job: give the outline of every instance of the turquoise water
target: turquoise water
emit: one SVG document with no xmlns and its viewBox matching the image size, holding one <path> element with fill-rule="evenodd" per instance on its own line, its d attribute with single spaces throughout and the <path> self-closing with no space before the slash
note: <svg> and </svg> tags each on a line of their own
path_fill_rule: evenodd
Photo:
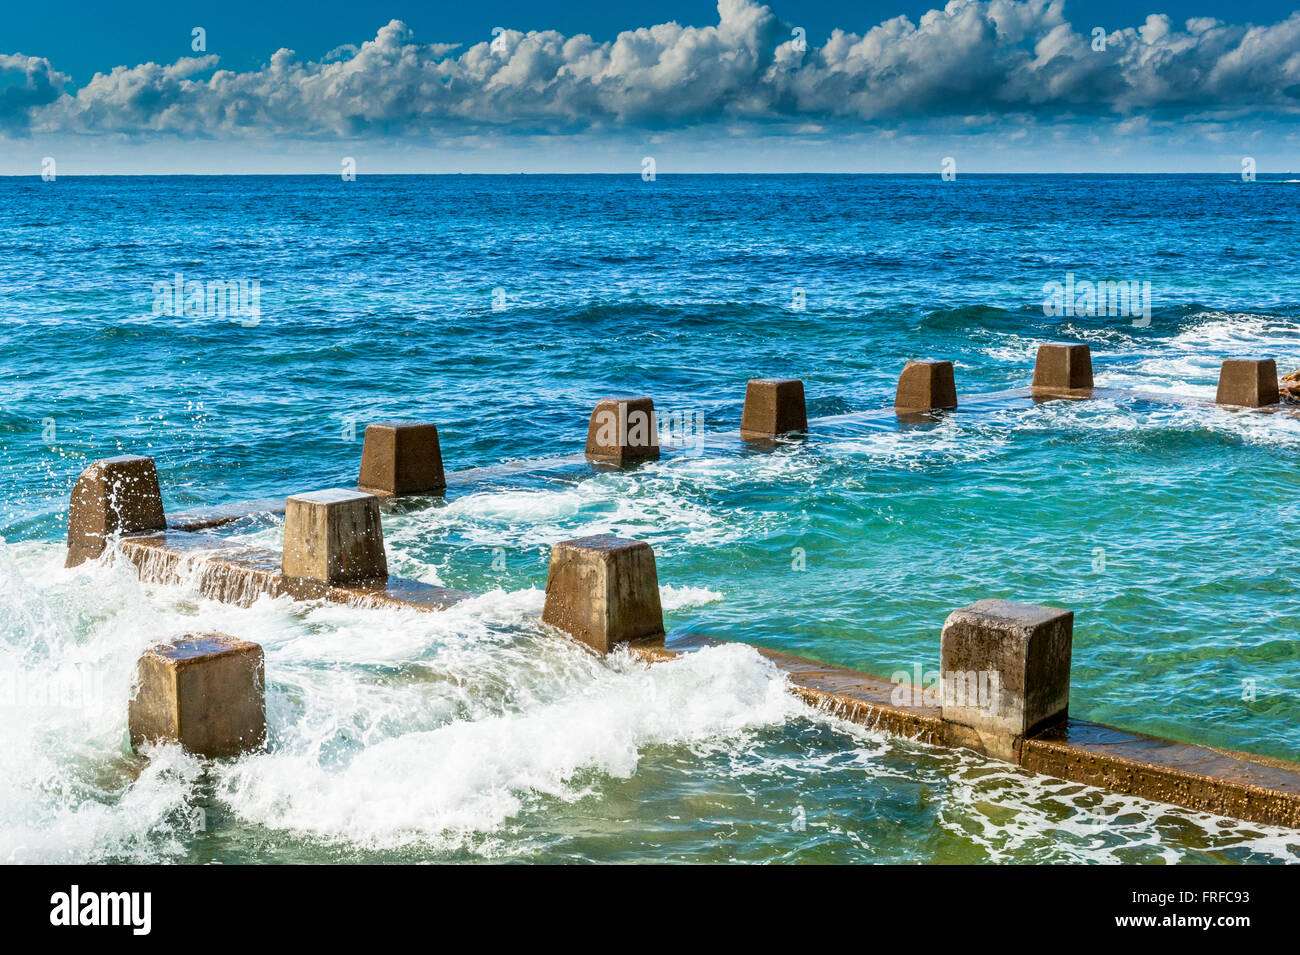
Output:
<svg viewBox="0 0 1300 955">
<path fill-rule="evenodd" d="M 1039 341 L 1087 341 L 1100 385 L 1209 398 L 1223 357 L 1274 357 L 1283 372 L 1300 367 L 1294 185 L 1213 177 L 660 177 L 563 177 L 98 179 L 0 182 L 10 215 L 4 224 L 0 530 L 0 671 L 10 714 L 0 727 L 13 771 L 0 782 L 0 857 L 11 861 L 194 860 L 1297 861 L 1300 839 L 1288 833 L 1143 803 L 863 731 L 806 711 L 752 650 L 728 645 L 654 668 L 589 658 L 539 626 L 546 554 L 556 540 L 610 530 L 655 545 L 669 630 L 770 647 L 882 674 L 937 665 L 939 629 L 950 610 L 986 596 L 1066 605 L 1076 612 L 1071 713 L 1135 730 L 1297 760 L 1300 668 L 1293 589 L 1299 420 L 1128 398 L 972 407 L 921 425 L 843 418 L 817 425 L 808 439 L 763 452 L 729 441 L 685 448 L 628 474 L 573 467 L 485 481 L 384 517 L 393 572 L 485 594 L 437 616 L 264 601 L 243 610 L 201 600 L 185 587 L 142 587 L 120 563 L 63 571 L 61 537 L 71 483 L 89 460 L 128 450 L 156 457 L 169 511 L 354 482 L 364 422 L 398 416 L 437 421 L 449 469 L 581 450 L 589 408 L 604 394 L 643 392 L 712 432 L 736 427 L 747 377 L 802 377 L 813 417 L 883 408 L 908 357 L 952 358 L 964 394 L 1025 385 Z M 168 749 L 136 758 L 123 737 L 133 661 L 152 641 L 199 626 L 259 641 L 267 651 L 271 743 L 267 752 L 210 766 Z M 1045 317 L 1043 287 L 1067 277 L 1151 282 L 1150 316 Z M 260 282 L 258 316 L 155 314 L 153 285 L 185 279 Z M 224 533 L 278 547 L 280 520 L 261 514 Z"/>
</svg>

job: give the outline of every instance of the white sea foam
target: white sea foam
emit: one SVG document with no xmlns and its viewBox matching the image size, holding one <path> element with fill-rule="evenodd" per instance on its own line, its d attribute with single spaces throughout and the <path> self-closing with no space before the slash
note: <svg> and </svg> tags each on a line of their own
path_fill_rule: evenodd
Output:
<svg viewBox="0 0 1300 955">
<path fill-rule="evenodd" d="M 605 533 L 653 539 L 670 532 L 683 543 L 719 543 L 736 538 L 738 530 L 706 507 L 678 493 L 653 470 L 637 476 L 624 476 L 619 480 L 597 477 L 547 490 L 490 490 L 472 493 L 426 509 L 394 523 L 390 540 L 398 546 L 413 538 L 454 531 L 473 545 L 519 549 L 550 545 L 562 539 Z"/>
<path fill-rule="evenodd" d="M 1221 362 L 1227 358 L 1274 358 L 1281 373 L 1300 368 L 1300 326 L 1292 319 L 1255 313 L 1210 310 L 1191 315 L 1175 336 L 1154 341 L 1135 341 L 1126 352 L 1146 355 L 1138 364 L 1112 367 L 1097 377 L 1099 384 L 1213 397 Z"/>
<path fill-rule="evenodd" d="M 723 594 L 708 588 L 685 586 L 664 585 L 660 587 L 661 603 L 663 611 L 675 611 L 697 607 L 722 600 Z"/>
<path fill-rule="evenodd" d="M 779 453 L 748 457 L 702 455 L 698 457 L 682 456 L 644 466 L 633 474 L 600 475 L 543 489 L 487 489 L 466 494 L 407 514 L 392 516 L 385 524 L 386 541 L 411 560 L 429 541 L 453 534 L 469 545 L 515 551 L 548 547 L 561 540 L 604 533 L 688 547 L 721 545 L 751 538 L 776 517 L 756 513 L 749 522 L 736 521 L 734 514 L 709 505 L 708 494 L 747 483 L 768 484 L 775 480 L 798 485 L 812 484 L 823 465 L 807 455 Z"/>
<path fill-rule="evenodd" d="M 1015 367 L 1034 363 L 1040 339 L 1008 333 L 998 336 L 995 344 L 984 345 L 979 351 L 994 362 Z"/>
<path fill-rule="evenodd" d="M 442 849 L 461 846 L 469 833 L 494 831 L 545 795 L 572 802 L 590 793 L 589 772 L 625 779 L 635 772 L 643 747 L 733 735 L 750 727 L 784 722 L 796 708 L 778 673 L 747 647 L 727 646 L 701 652 L 651 668 L 626 660 L 606 668 L 590 658 L 551 674 L 526 705 L 515 705 L 421 730 L 406 728 L 372 740 L 340 764 L 322 764 L 319 737 L 287 749 L 249 757 L 221 772 L 222 795 L 240 817 L 266 826 L 310 833 L 322 839 L 389 848 L 414 842 Z M 311 705 L 337 712 L 342 701 L 319 700 L 320 686 Z M 333 720 L 320 720 L 322 733 L 334 732 Z"/>
<path fill-rule="evenodd" d="M 862 775 L 864 799 L 900 779 L 925 786 L 937 825 L 951 841 L 945 852 L 950 856 L 1009 862 L 1131 864 L 1158 858 L 1167 864 L 1199 859 L 1198 854 L 1300 863 L 1300 833 L 1195 811 L 1031 773 L 960 750 L 952 751 L 884 737 L 876 732 L 819 714 L 813 718 L 827 723 L 859 744 L 852 770 Z M 796 765 L 786 760 L 766 768 L 773 775 L 807 773 L 810 759 Z M 914 852 L 903 842 L 896 861 L 912 861 Z"/>
<path fill-rule="evenodd" d="M 951 785 L 938 813 L 943 829 L 979 848 L 990 861 L 1023 861 L 1028 858 L 1044 863 L 1087 862 L 1109 864 L 1126 864 L 1155 857 L 1170 865 L 1184 861 L 1192 852 L 1239 853 L 1260 859 L 1291 862 L 1300 861 L 1300 835 L 1293 830 L 1258 825 L 1158 803 L 992 764 L 961 753 L 950 776 Z"/>
<path fill-rule="evenodd" d="M 920 468 L 936 464 L 983 461 L 996 456 L 1012 439 L 1012 435 L 1004 430 L 989 428 L 985 423 L 953 415 L 941 417 L 933 426 L 891 430 L 873 430 L 835 441 L 832 454 L 837 457 L 866 457 L 873 463 L 905 468 Z"/>
<path fill-rule="evenodd" d="M 1252 412 L 1209 406 L 1165 405 L 1139 408 L 1126 401 L 1097 398 L 1086 402 L 1050 402 L 1029 409 L 998 413 L 1004 425 L 1024 432 L 1037 431 L 1059 434 L 1067 430 L 1093 432 L 1101 434 L 1138 433 L 1210 432 L 1255 446 L 1283 449 L 1300 448 L 1300 420 L 1290 415 Z M 1187 394 L 1185 388 L 1177 393 Z"/>
<path fill-rule="evenodd" d="M 231 632 L 262 644 L 267 656 L 269 750 L 215 768 L 217 795 L 238 820 L 320 840 L 384 848 L 418 842 L 430 847 L 451 846 L 474 832 L 489 833 L 542 796 L 576 800 L 590 788 L 591 774 L 627 777 L 646 746 L 729 738 L 750 727 L 782 724 L 800 705 L 785 691 L 783 676 L 750 648 L 726 645 L 651 669 L 623 655 L 604 661 L 547 633 L 535 620 L 543 597 L 538 589 L 490 593 L 437 614 L 262 599 L 247 609 L 206 601 L 179 587 L 141 587 L 125 562 L 102 561 L 65 572 L 58 545 L 0 546 L 4 643 L 0 645 L 0 679 L 10 691 L 1 733 L 8 769 L 0 780 L 0 859 L 23 861 L 141 860 L 172 857 L 183 851 L 192 807 L 201 794 L 201 763 L 172 747 L 155 747 L 146 762 L 131 755 L 125 739 L 126 704 L 138 654 L 158 639 L 198 628 Z M 694 606 L 720 597 L 703 588 L 667 588 L 663 600 L 670 607 Z M 51 686 L 86 669 L 99 676 L 91 691 L 54 693 Z"/>
<path fill-rule="evenodd" d="M 1292 362 L 1300 357 L 1300 329 L 1294 320 L 1276 316 L 1256 313 L 1209 310 L 1191 316 L 1186 327 L 1162 346 L 1161 350 L 1194 354 L 1208 353 L 1220 357 L 1255 357 L 1262 351 L 1282 361 Z"/>
<path fill-rule="evenodd" d="M 1102 388 L 1114 388 L 1180 397 L 1214 398 L 1220 363 L 1204 356 L 1174 355 L 1148 358 L 1132 364 L 1099 369 L 1095 375 L 1095 384 Z"/>
<path fill-rule="evenodd" d="M 106 856 L 138 861 L 180 850 L 172 826 L 186 808 L 199 763 L 177 752 L 142 767 L 126 755 L 125 714 L 136 658 L 156 638 L 172 632 L 172 622 L 143 599 L 133 574 L 121 565 L 90 564 L 73 573 L 61 569 L 63 548 L 57 545 L 0 546 L 0 694 L 0 744 L 5 754 L 5 772 L 0 775 L 0 860 L 36 862 L 92 861 Z"/>
</svg>

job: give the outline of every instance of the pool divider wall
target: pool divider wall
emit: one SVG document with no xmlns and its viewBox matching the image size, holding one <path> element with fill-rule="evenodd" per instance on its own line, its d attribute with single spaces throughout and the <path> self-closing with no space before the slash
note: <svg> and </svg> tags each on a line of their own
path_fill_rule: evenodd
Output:
<svg viewBox="0 0 1300 955">
<path fill-rule="evenodd" d="M 331 585 L 344 585 L 386 580 L 388 576 L 378 498 L 366 492 L 335 488 L 287 497 L 281 569 L 285 577 L 309 580 Z"/>
<path fill-rule="evenodd" d="M 610 652 L 619 644 L 640 640 L 663 639 L 664 629 L 654 552 L 648 543 L 606 535 L 599 535 L 557 543 L 551 550 L 542 621 L 561 630 L 602 654 Z"/>
<path fill-rule="evenodd" d="M 1048 343 L 1040 345 L 1037 352 L 1031 388 L 1036 396 L 1055 396 L 1086 397 L 1091 395 L 1094 386 L 1090 347 L 1085 344 Z"/>
<path fill-rule="evenodd" d="M 742 414 L 740 433 L 742 438 L 748 440 L 772 438 L 785 434 L 807 432 L 808 426 L 804 385 L 800 379 L 753 379 L 748 382 Z"/>
<path fill-rule="evenodd" d="M 897 412 L 907 414 L 954 409 L 958 406 L 953 367 L 951 361 L 914 360 L 907 363 L 898 380 L 894 407 Z"/>
<path fill-rule="evenodd" d="M 1013 694 L 1006 721 L 977 722 L 988 714 L 968 714 L 955 700 L 946 708 L 926 702 L 896 703 L 894 681 L 757 647 L 757 652 L 788 674 L 791 690 L 806 702 L 846 720 L 931 744 L 970 747 L 1007 755 L 1026 769 L 1123 793 L 1267 824 L 1300 828 L 1300 764 L 1175 742 L 1068 719 L 1068 675 L 1072 617 L 1068 612 L 1030 606 L 1031 618 L 1021 619 L 1020 611 L 991 613 L 983 601 L 956 613 L 979 617 L 956 621 L 972 632 L 1009 633 L 1011 646 L 988 650 L 954 630 L 947 654 L 941 641 L 941 665 L 956 665 L 958 645 L 966 656 L 962 665 L 990 669 Z M 365 500 L 359 535 L 366 542 L 361 560 L 315 558 L 308 565 L 325 568 L 323 580 L 282 574 L 284 554 L 189 530 L 165 529 L 153 460 L 128 456 L 92 463 L 74 488 L 69 524 L 69 566 L 102 553 L 107 537 L 117 533 L 120 552 L 135 564 L 143 581 L 190 584 L 206 597 L 247 605 L 262 594 L 324 600 L 356 606 L 438 611 L 474 595 L 410 581 L 361 575 L 359 567 L 374 569 L 383 545 L 376 498 L 335 488 L 303 510 L 304 517 L 323 508 L 326 541 L 330 538 L 329 505 L 347 498 Z M 646 543 L 612 538 L 590 538 L 558 544 L 553 552 L 543 619 L 603 653 L 624 644 L 634 656 L 652 663 L 674 659 L 681 651 L 665 644 L 653 551 Z M 181 733 L 182 698 L 171 689 L 174 731 Z M 165 657 L 148 664 L 164 674 L 184 668 Z M 138 708 L 139 739 L 146 738 L 144 709 Z M 652 420 L 653 404 L 642 398 Z"/>
<path fill-rule="evenodd" d="M 621 397 L 601 399 L 594 408 L 590 418 L 585 453 L 589 461 L 618 465 L 626 465 L 659 458 L 658 426 L 652 398 L 646 397 Z"/>
<path fill-rule="evenodd" d="M 1275 360 L 1271 359 L 1257 360 L 1229 359 L 1222 362 L 1216 397 L 1216 404 L 1254 408 L 1276 405 L 1281 401 Z"/>
<path fill-rule="evenodd" d="M 290 501 L 285 502 L 287 548 L 280 551 L 239 543 L 205 532 L 212 524 L 200 522 L 192 529 L 166 527 L 153 459 L 126 455 L 97 461 L 86 468 L 73 490 L 69 512 L 68 567 L 100 556 L 114 535 L 119 552 L 134 564 L 142 582 L 192 586 L 201 596 L 248 607 L 262 595 L 322 600 L 363 607 L 408 607 L 439 611 L 474 595 L 412 580 L 388 579 L 377 497 L 359 492 L 340 489 L 295 496 L 303 501 L 290 520 Z M 242 515 L 233 511 L 218 523 L 225 523 Z M 283 572 L 286 549 L 289 553 L 289 573 Z"/>
<path fill-rule="evenodd" d="M 258 513 L 283 514 L 283 498 L 247 501 L 212 507 L 191 509 L 172 517 L 166 526 L 177 531 L 199 532 L 211 530 Z M 444 476 L 445 481 L 463 486 L 504 474 L 526 473 L 531 469 L 541 470 L 578 463 L 585 455 L 579 453 L 574 455 L 518 460 L 492 466 L 463 469 Z M 1115 388 L 1094 388 L 1090 394 L 1070 395 L 1074 397 L 1100 396 L 1123 400 L 1137 399 L 1148 402 L 1189 407 L 1204 407 L 1214 403 L 1207 399 Z M 989 400 L 1014 401 L 1021 399 L 1036 402 L 1061 397 L 1063 393 L 1028 387 L 967 396 L 967 407 L 987 407 Z M 892 407 L 881 409 L 872 409 L 815 419 L 810 423 L 893 418 L 903 422 L 930 420 L 928 415 L 904 412 Z M 1264 406 L 1268 410 L 1300 418 L 1300 409 L 1280 405 Z M 358 487 L 385 498 L 402 497 L 376 488 Z M 736 433 L 718 432 L 703 438 L 729 438 Z M 586 460 L 601 461 L 601 455 L 592 453 Z M 617 463 L 618 455 L 616 448 L 610 458 Z M 761 438 L 751 437 L 747 441 L 760 442 Z"/>
<path fill-rule="evenodd" d="M 410 421 L 385 421 L 368 424 L 365 432 L 358 486 L 359 490 L 382 496 L 400 496 L 439 493 L 446 489 L 446 481 L 437 428 L 433 423 Z"/>
<path fill-rule="evenodd" d="M 178 743 L 188 752 L 206 758 L 230 757 L 262 746 L 265 736 L 264 654 L 260 645 L 217 633 L 189 634 L 172 643 L 153 646 L 138 660 L 134 693 L 127 708 L 131 746 L 138 751 L 144 743 Z"/>
<path fill-rule="evenodd" d="M 163 530 L 166 523 L 157 472 L 152 458 L 135 455 L 124 455 L 95 461 L 82 471 L 70 496 L 67 540 L 68 550 L 65 566 L 73 567 L 101 555 L 109 538 L 114 535 Z"/>
</svg>

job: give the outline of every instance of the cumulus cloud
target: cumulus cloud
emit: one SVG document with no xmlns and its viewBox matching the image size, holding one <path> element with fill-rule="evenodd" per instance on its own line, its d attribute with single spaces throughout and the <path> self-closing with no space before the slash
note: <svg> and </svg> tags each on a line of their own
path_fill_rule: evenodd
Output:
<svg viewBox="0 0 1300 955">
<path fill-rule="evenodd" d="M 659 24 L 621 33 L 611 43 L 549 31 L 508 31 L 469 47 L 419 41 L 405 24 L 393 20 L 366 42 L 333 50 L 318 62 L 302 61 L 291 50 L 279 49 L 262 69 L 245 72 L 222 70 L 213 56 L 119 67 L 75 90 L 41 58 L 0 55 L 0 71 L 23 71 L 25 82 L 0 89 L 0 125 L 63 133 L 133 132 L 199 135 L 405 135 L 504 127 L 551 131 L 631 126 L 649 129 L 742 121 L 885 123 L 931 117 L 1108 115 L 1123 119 L 1137 115 L 1214 110 L 1286 115 L 1300 108 L 1300 12 L 1271 26 L 1235 26 L 1205 17 L 1177 24 L 1162 14 L 1105 36 L 1105 50 L 1095 50 L 1091 26 L 1077 28 L 1067 20 L 1063 0 L 954 0 L 914 21 L 902 16 L 858 34 L 837 29 L 820 47 L 799 41 L 769 8 L 751 0 L 718 0 L 718 24 L 704 27 Z"/>
<path fill-rule="evenodd" d="M 33 111 L 57 100 L 70 78 L 53 69 L 47 59 L 19 54 L 0 54 L 0 129 L 26 126 Z"/>
</svg>

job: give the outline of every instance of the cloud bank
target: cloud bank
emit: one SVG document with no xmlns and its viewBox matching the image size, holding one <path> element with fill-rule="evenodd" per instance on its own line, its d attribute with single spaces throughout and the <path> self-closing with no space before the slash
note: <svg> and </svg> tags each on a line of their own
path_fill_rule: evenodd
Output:
<svg viewBox="0 0 1300 955">
<path fill-rule="evenodd" d="M 718 0 L 718 24 L 699 28 L 666 23 L 625 32 L 609 43 L 550 31 L 522 33 L 510 30 L 470 47 L 420 41 L 396 19 L 360 46 L 342 48 L 313 63 L 281 48 L 262 69 L 240 73 L 221 69 L 215 55 L 116 68 L 77 89 L 44 58 L 0 53 L 0 133 L 236 135 L 319 137 L 422 134 L 496 128 L 553 132 L 632 127 L 654 129 L 734 122 L 884 124 L 943 118 L 1017 115 L 1036 118 L 1166 115 L 1286 117 L 1300 112 L 1300 11 L 1274 25 L 1245 27 L 1202 17 L 1177 25 L 1166 15 L 1150 15 L 1142 25 L 1107 33 L 1102 50 L 1089 25 L 1076 27 L 1067 20 L 1062 0 L 956 0 L 913 21 L 899 16 L 859 34 L 836 29 L 821 47 L 806 42 L 767 7 L 751 0 Z"/>
</svg>

